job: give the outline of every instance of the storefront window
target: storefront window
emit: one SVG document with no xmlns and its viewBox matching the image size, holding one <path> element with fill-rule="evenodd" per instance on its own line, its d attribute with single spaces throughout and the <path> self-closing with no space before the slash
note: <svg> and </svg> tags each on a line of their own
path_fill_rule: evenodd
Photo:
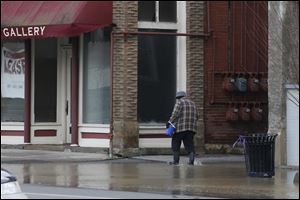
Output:
<svg viewBox="0 0 300 200">
<path fill-rule="evenodd" d="M 156 9 L 155 6 L 156 6 L 155 1 L 139 1 L 138 4 L 138 20 L 141 21 L 156 21 L 155 10 Z"/>
<path fill-rule="evenodd" d="M 172 36 L 166 36 L 149 35 L 145 36 L 139 36 L 138 43 L 138 110 L 139 122 L 152 122 L 157 123 L 166 122 L 171 114 L 175 102 L 176 84 L 176 37 Z M 145 29 L 141 30 L 143 32 L 150 31 L 154 32 L 158 30 Z"/>
<path fill-rule="evenodd" d="M 5 42 L 1 44 L 1 122 L 24 122 L 24 87 L 25 65 L 25 46 L 24 42 Z"/>
<path fill-rule="evenodd" d="M 94 32 L 84 34 L 84 54 L 83 77 L 83 123 L 98 124 L 109 124 L 110 98 L 110 34 L 110 28 L 100 29 Z"/>
<path fill-rule="evenodd" d="M 35 76 L 34 78 L 35 82 L 34 99 L 35 97 L 34 110 L 35 122 L 57 122 L 57 39 L 53 38 L 53 39 L 36 40 L 35 45 Z"/>
<path fill-rule="evenodd" d="M 175 1 L 159 1 L 159 21 L 162 22 L 176 22 L 177 16 L 177 11 L 176 13 L 177 6 L 177 2 Z"/>
<path fill-rule="evenodd" d="M 177 21 L 177 1 L 139 1 L 138 4 L 138 21 L 142 22 L 169 22 L 176 23 Z"/>
</svg>

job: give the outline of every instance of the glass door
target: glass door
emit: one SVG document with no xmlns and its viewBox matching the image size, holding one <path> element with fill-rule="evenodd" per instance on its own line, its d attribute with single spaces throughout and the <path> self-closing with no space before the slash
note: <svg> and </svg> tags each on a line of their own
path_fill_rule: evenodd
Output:
<svg viewBox="0 0 300 200">
<path fill-rule="evenodd" d="M 67 39 L 59 39 L 54 38 L 50 39 L 34 40 L 34 61 L 33 76 L 32 117 L 32 126 L 31 131 L 32 139 L 32 143 L 41 144 L 58 144 L 71 143 L 70 122 L 71 111 L 70 92 L 71 63 L 72 51 L 72 46 L 68 44 Z"/>
</svg>

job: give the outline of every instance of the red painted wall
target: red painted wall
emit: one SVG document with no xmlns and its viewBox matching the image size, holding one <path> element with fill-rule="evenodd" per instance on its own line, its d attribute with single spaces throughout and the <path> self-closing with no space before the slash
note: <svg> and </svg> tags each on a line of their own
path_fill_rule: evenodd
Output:
<svg viewBox="0 0 300 200">
<path fill-rule="evenodd" d="M 233 78 L 244 77 L 248 80 L 253 75 L 261 82 L 262 78 L 267 76 L 267 59 L 268 51 L 267 47 L 268 41 L 267 29 L 268 21 L 267 1 L 211 1 L 207 2 L 206 25 L 206 31 L 212 31 L 213 36 L 205 41 L 205 103 L 204 107 L 205 119 L 205 143 L 223 143 L 232 144 L 240 134 L 250 133 L 267 132 L 267 119 L 268 115 L 267 104 L 267 91 L 261 89 L 257 92 L 248 91 L 246 92 L 227 92 L 221 87 L 225 76 L 231 74 Z M 248 104 L 251 112 L 256 103 L 260 103 L 262 109 L 263 121 L 256 121 L 252 120 L 248 121 L 239 120 L 235 122 L 226 120 L 226 113 L 231 102 L 237 107 Z"/>
</svg>

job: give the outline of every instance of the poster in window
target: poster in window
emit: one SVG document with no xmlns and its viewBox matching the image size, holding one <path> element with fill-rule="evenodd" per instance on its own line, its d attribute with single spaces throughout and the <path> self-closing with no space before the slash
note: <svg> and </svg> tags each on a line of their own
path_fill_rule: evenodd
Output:
<svg viewBox="0 0 300 200">
<path fill-rule="evenodd" d="M 24 84 L 25 64 L 25 53 L 24 49 L 23 49 L 16 51 L 11 50 L 7 48 L 3 47 L 2 50 L 1 76 L 1 92 L 2 98 L 23 98 L 24 100 Z"/>
</svg>

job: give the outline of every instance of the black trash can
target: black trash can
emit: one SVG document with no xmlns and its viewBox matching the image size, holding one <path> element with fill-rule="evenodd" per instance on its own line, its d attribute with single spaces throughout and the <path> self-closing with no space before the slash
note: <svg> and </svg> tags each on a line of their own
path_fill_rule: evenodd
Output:
<svg viewBox="0 0 300 200">
<path fill-rule="evenodd" d="M 248 176 L 255 177 L 271 177 L 275 175 L 274 167 L 275 149 L 275 140 L 277 136 L 277 134 L 273 135 L 269 135 L 264 133 L 257 133 L 253 134 L 245 135 L 240 136 L 240 142 L 241 140 L 244 146 L 245 156 L 246 169 L 247 169 Z"/>
</svg>

